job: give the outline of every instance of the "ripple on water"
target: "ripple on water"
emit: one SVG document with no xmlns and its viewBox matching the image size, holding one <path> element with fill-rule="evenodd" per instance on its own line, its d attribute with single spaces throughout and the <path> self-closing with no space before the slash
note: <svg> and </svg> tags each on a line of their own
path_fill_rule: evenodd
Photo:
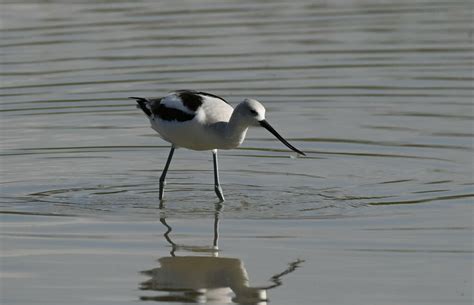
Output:
<svg viewBox="0 0 474 305">
<path fill-rule="evenodd" d="M 251 130 L 243 148 L 221 153 L 221 174 L 227 199 L 223 213 L 230 218 L 298 218 L 343 217 L 378 213 L 385 207 L 410 204 L 426 204 L 470 199 L 472 182 L 472 59 L 470 2 L 463 0 L 384 3 L 374 1 L 319 4 L 312 1 L 189 3 L 186 9 L 171 1 L 165 5 L 152 1 L 79 3 L 68 6 L 53 2 L 30 3 L 12 2 L 4 6 L 0 65 L 2 134 L 2 189 L 1 210 L 5 213 L 35 213 L 43 215 L 135 215 L 139 217 L 155 217 L 160 213 L 157 199 L 157 179 L 167 154 L 167 145 L 153 135 L 146 121 L 126 97 L 135 95 L 158 96 L 174 89 L 191 88 L 214 92 L 236 103 L 246 97 L 256 97 L 267 106 L 269 119 L 283 135 L 308 154 L 307 158 L 289 157 L 287 150 L 263 131 Z M 166 212 L 177 217 L 211 216 L 215 211 L 216 198 L 212 186 L 212 165 L 209 154 L 180 150 L 173 161 L 165 202 Z"/>
</svg>

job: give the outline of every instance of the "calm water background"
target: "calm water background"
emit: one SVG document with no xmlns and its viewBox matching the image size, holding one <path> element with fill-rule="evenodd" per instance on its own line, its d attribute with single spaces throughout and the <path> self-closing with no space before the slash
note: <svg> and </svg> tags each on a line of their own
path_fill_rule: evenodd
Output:
<svg viewBox="0 0 474 305">
<path fill-rule="evenodd" d="M 296 262 L 297 270 L 277 278 L 281 284 L 267 291 L 271 304 L 472 304 L 473 141 L 473 25 L 472 1 L 338 1 L 33 1 L 3 1 L 0 8 L 1 146 L 1 300 L 2 304 L 127 304 L 150 300 L 165 303 L 214 300 L 204 294 L 169 295 L 169 289 L 161 287 L 145 291 L 142 284 L 151 278 L 148 271 L 161 266 L 157 259 L 173 254 L 185 257 L 216 256 L 212 246 L 216 218 L 220 221 L 219 257 L 237 258 L 245 267 L 252 287 L 269 287 L 277 282 L 274 277 Z M 241 149 L 220 152 L 221 177 L 227 200 L 223 206 L 217 205 L 212 183 L 212 154 L 178 149 L 170 169 L 165 204 L 159 208 L 157 182 L 168 151 L 168 144 L 158 138 L 128 96 L 160 96 L 173 89 L 199 89 L 218 94 L 235 104 L 249 96 L 266 104 L 268 121 L 309 157 L 297 158 L 264 130 L 252 129 Z M 232 301 L 214 296 L 216 305 Z"/>
</svg>

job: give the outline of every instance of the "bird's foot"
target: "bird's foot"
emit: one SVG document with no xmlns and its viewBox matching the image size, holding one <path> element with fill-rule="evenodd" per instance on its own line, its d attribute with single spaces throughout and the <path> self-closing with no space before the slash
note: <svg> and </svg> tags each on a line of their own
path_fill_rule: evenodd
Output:
<svg viewBox="0 0 474 305">
<path fill-rule="evenodd" d="M 166 181 L 164 180 L 160 180 L 159 185 L 159 200 L 163 200 L 164 188 L 166 184 Z"/>
<path fill-rule="evenodd" d="M 226 201 L 225 200 L 222 189 L 220 185 L 216 185 L 215 187 L 215 191 L 217 196 L 220 200 L 222 202 Z"/>
</svg>

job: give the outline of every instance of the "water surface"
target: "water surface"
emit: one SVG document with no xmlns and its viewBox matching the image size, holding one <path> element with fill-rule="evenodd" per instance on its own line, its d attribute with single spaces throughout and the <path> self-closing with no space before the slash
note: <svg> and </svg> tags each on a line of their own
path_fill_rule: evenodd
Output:
<svg viewBox="0 0 474 305">
<path fill-rule="evenodd" d="M 186 302 L 246 303 L 240 298 L 232 300 L 237 288 L 212 296 L 191 287 L 178 297 L 172 288 L 150 289 L 153 271 L 173 256 L 189 258 L 190 263 L 221 258 L 241 278 L 245 269 L 251 288 L 265 289 L 272 304 L 470 304 L 472 300 L 473 97 L 472 8 L 470 1 L 302 1 L 187 1 L 76 1 L 66 4 L 59 1 L 4 1 L 1 5 L 0 82 L 1 120 L 2 304 L 111 304 L 150 301 L 165 303 Z M 222 96 L 235 105 L 245 97 L 258 98 L 267 108 L 267 119 L 308 157 L 296 157 L 264 130 L 251 129 L 241 149 L 220 152 L 221 178 L 227 201 L 220 207 L 213 190 L 211 153 L 177 150 L 167 178 L 166 201 L 159 207 L 157 182 L 170 146 L 158 138 L 129 96 L 158 96 L 182 88 L 203 90 Z M 219 246 L 213 246 L 216 219 L 220 220 Z"/>
</svg>

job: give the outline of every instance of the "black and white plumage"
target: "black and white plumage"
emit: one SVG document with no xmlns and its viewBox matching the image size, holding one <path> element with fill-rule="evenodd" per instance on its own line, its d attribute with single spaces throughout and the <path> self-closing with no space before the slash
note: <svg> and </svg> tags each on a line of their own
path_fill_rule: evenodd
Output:
<svg viewBox="0 0 474 305">
<path fill-rule="evenodd" d="M 292 150 L 302 155 L 306 155 L 288 143 L 281 135 L 277 133 L 265 119 L 265 109 L 261 103 L 253 99 L 246 99 L 234 108 L 221 97 L 208 93 L 190 90 L 177 90 L 161 98 L 152 98 L 130 97 L 137 101 L 139 107 L 148 117 L 154 130 L 158 132 L 161 137 L 172 145 L 164 171 L 160 179 L 160 198 L 162 200 L 166 174 L 174 152 L 175 148 L 182 147 L 194 150 L 211 150 L 213 154 L 214 166 L 215 190 L 220 200 L 225 201 L 219 182 L 217 163 L 217 149 L 230 149 L 238 147 L 244 140 L 247 131 L 250 126 L 261 126 L 267 129 L 284 144 Z"/>
</svg>

